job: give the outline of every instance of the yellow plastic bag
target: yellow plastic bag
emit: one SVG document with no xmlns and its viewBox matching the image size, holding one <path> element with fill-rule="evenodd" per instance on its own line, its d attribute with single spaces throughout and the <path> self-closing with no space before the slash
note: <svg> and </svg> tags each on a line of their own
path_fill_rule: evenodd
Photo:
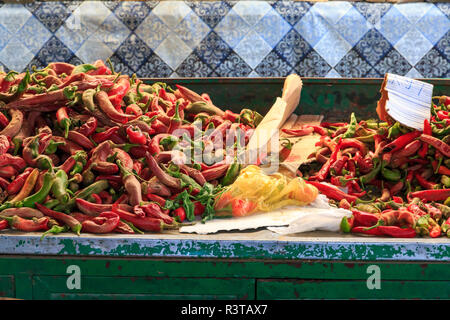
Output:
<svg viewBox="0 0 450 320">
<path fill-rule="evenodd" d="M 245 216 L 260 211 L 269 211 L 290 205 L 295 205 L 304 206 L 314 201 L 318 194 L 317 188 L 304 182 L 302 178 L 290 178 L 280 173 L 266 175 L 259 166 L 251 165 L 242 169 L 238 177 L 232 185 L 228 186 L 220 196 L 216 199 L 215 208 L 216 216 Z"/>
</svg>

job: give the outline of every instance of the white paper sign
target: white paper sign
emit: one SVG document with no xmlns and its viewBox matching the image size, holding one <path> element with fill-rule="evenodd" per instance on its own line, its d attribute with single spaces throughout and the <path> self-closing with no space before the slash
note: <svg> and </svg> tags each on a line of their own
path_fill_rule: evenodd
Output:
<svg viewBox="0 0 450 320">
<path fill-rule="evenodd" d="M 424 120 L 431 118 L 430 108 L 432 100 L 433 85 L 428 83 L 397 75 L 388 73 L 385 89 L 388 93 L 388 97 L 385 108 L 388 114 L 397 121 L 409 127 L 423 131 Z"/>
</svg>

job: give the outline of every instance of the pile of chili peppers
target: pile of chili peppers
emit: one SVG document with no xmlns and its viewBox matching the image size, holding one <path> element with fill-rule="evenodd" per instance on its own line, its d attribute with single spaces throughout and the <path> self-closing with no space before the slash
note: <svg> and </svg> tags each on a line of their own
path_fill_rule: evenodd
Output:
<svg viewBox="0 0 450 320">
<path fill-rule="evenodd" d="M 43 235 L 67 232 L 109 233 L 114 232 L 131 234 L 177 228 L 184 222 L 192 222 L 198 215 L 204 220 L 212 218 L 214 201 L 223 187 L 232 183 L 239 173 L 240 165 L 235 161 L 214 161 L 219 157 L 236 159 L 235 148 L 224 148 L 225 141 L 206 139 L 202 133 L 197 140 L 195 133 L 209 132 L 206 137 L 212 137 L 227 130 L 240 130 L 246 143 L 263 116 L 254 111 L 245 108 L 238 114 L 216 107 L 207 94 L 199 94 L 182 86 L 172 88 L 164 83 L 145 84 L 135 77 L 114 72 L 114 67 L 99 60 L 94 63 L 77 65 L 55 62 L 40 70 L 33 69 L 23 73 L 0 73 L 0 219 L 0 229 L 9 228 L 24 231 L 43 231 Z M 195 162 L 195 154 L 199 149 L 209 161 Z M 180 128 L 191 134 L 184 138 L 173 134 Z M 175 161 L 191 154 L 193 162 Z"/>
<path fill-rule="evenodd" d="M 300 167 L 299 174 L 309 183 L 317 187 L 321 193 L 325 194 L 335 206 L 351 210 L 353 216 L 342 219 L 341 230 L 348 233 L 382 236 L 403 237 L 429 236 L 431 237 L 450 236 L 450 103 L 450 97 L 433 97 L 431 108 L 431 118 L 424 121 L 424 130 L 420 131 L 405 127 L 397 122 L 381 122 L 377 120 L 358 121 L 353 112 L 349 122 L 335 123 L 322 122 L 319 126 L 306 126 L 297 130 L 282 130 L 289 136 L 300 136 L 315 132 L 321 135 L 320 140 L 316 145 L 316 151 L 309 156 L 309 160 Z"/>
</svg>

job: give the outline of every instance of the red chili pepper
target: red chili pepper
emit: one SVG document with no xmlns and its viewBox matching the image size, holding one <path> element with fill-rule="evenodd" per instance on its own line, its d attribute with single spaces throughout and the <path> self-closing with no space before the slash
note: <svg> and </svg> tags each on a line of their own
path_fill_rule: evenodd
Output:
<svg viewBox="0 0 450 320">
<path fill-rule="evenodd" d="M 116 133 L 119 129 L 118 125 L 113 127 L 111 127 L 105 131 L 96 133 L 92 136 L 93 141 L 97 143 L 100 143 L 110 139 L 112 135 L 112 134 Z"/>
<path fill-rule="evenodd" d="M 49 219 L 48 217 L 44 217 L 37 219 L 36 218 L 32 219 L 25 219 L 15 215 L 15 216 L 10 217 L 0 216 L 0 218 L 1 218 L 8 221 L 9 225 L 15 229 L 22 231 L 31 232 L 33 232 L 41 230 L 47 230 L 48 228 L 47 224 L 48 224 Z"/>
<path fill-rule="evenodd" d="M 6 128 L 4 127 L 8 126 L 9 122 L 10 122 L 8 118 L 1 112 L 0 113 L 0 125 L 2 128 Z"/>
<path fill-rule="evenodd" d="M 180 117 L 180 113 L 179 109 L 180 107 L 178 103 L 175 106 L 175 112 L 172 118 L 171 118 L 168 132 L 171 133 L 172 133 L 181 126 L 182 122 L 182 118 Z"/>
<path fill-rule="evenodd" d="M 355 226 L 357 227 L 353 227 L 351 230 L 352 233 L 359 233 L 369 235 L 380 236 L 385 235 L 377 228 L 367 229 L 367 227 L 359 226 Z"/>
<path fill-rule="evenodd" d="M 142 110 L 138 105 L 133 103 L 127 106 L 125 112 L 127 114 L 132 114 L 138 117 L 143 115 L 143 111 Z"/>
<path fill-rule="evenodd" d="M 438 164 L 438 161 L 434 160 L 436 161 L 432 161 L 432 165 L 434 172 L 437 169 L 437 173 L 443 175 L 450 175 L 450 169 L 446 168 L 448 167 L 442 166 L 442 165 L 437 168 Z"/>
<path fill-rule="evenodd" d="M 95 131 L 97 127 L 98 123 L 96 118 L 94 117 L 90 117 L 77 131 L 87 137 L 91 136 Z"/>
<path fill-rule="evenodd" d="M 173 217 L 168 216 L 169 210 L 165 210 L 165 212 L 163 212 L 163 211 L 159 204 L 155 203 L 156 202 L 152 202 L 147 204 L 139 206 L 138 208 L 141 208 L 145 212 L 144 217 L 146 216 L 147 217 L 159 219 L 168 224 L 173 224 L 174 220 Z M 135 209 L 136 211 L 136 206 Z"/>
<path fill-rule="evenodd" d="M 436 183 L 428 181 L 424 178 L 417 172 L 416 172 L 414 176 L 416 178 L 418 182 L 423 188 L 428 189 L 436 189 L 439 185 Z"/>
<path fill-rule="evenodd" d="M 161 207 L 164 207 L 166 202 L 165 199 L 160 196 L 150 193 L 145 196 L 147 197 L 149 201 L 157 202 Z"/>
<path fill-rule="evenodd" d="M 292 150 L 292 142 L 288 139 L 282 139 L 284 140 L 281 144 L 282 147 L 279 153 L 279 157 L 280 161 L 285 161 L 289 156 Z"/>
<path fill-rule="evenodd" d="M 336 161 L 330 166 L 330 172 L 331 172 L 336 175 L 340 175 L 345 165 L 349 158 L 346 156 L 338 156 Z"/>
<path fill-rule="evenodd" d="M 58 125 L 64 130 L 64 137 L 67 138 L 71 123 L 70 119 L 68 115 L 68 108 L 66 107 L 62 107 L 57 110 L 56 115 Z"/>
<path fill-rule="evenodd" d="M 420 140 L 434 147 L 440 152 L 447 157 L 450 157 L 450 146 L 441 140 L 430 135 L 424 134 L 420 135 Z"/>
<path fill-rule="evenodd" d="M 74 233 L 79 234 L 81 227 L 80 223 L 74 218 L 71 216 L 64 213 L 52 210 L 37 202 L 35 204 L 38 210 L 42 212 L 45 216 L 48 216 L 55 219 L 68 225 Z"/>
<path fill-rule="evenodd" d="M 17 171 L 13 166 L 9 165 L 8 166 L 0 167 L 0 177 L 7 178 L 12 178 L 12 177 L 17 175 Z"/>
<path fill-rule="evenodd" d="M 128 115 L 124 113 L 123 113 L 121 109 L 116 109 L 109 99 L 107 93 L 104 91 L 100 91 L 95 94 L 95 99 L 99 107 L 111 120 L 116 121 L 120 123 L 126 123 L 129 119 L 134 117 L 134 115 Z"/>
<path fill-rule="evenodd" d="M 91 70 L 87 72 L 88 74 L 93 75 L 111 75 L 112 73 L 110 69 L 106 66 L 102 60 L 98 60 L 94 62 L 94 66 L 97 68 L 95 70 Z"/>
<path fill-rule="evenodd" d="M 282 129 L 282 133 L 283 132 L 289 135 L 298 137 L 299 136 L 303 136 L 308 135 L 314 132 L 314 128 L 310 127 L 305 127 L 307 128 L 297 129 Z"/>
<path fill-rule="evenodd" d="M 162 231 L 165 226 L 167 226 L 162 220 L 153 218 L 145 217 L 139 217 L 134 214 L 121 209 L 119 209 L 118 205 L 114 204 L 112 208 L 112 211 L 118 214 L 120 218 L 131 223 L 138 228 L 145 231 L 149 231 L 158 232 Z"/>
<path fill-rule="evenodd" d="M 327 122 L 321 122 L 320 125 L 325 128 L 336 127 L 343 127 L 348 125 L 348 123 L 344 122 L 337 122 L 333 123 Z"/>
<path fill-rule="evenodd" d="M 440 121 L 445 120 L 450 118 L 449 116 L 449 112 L 447 111 L 441 111 L 443 110 L 439 111 L 438 110 L 437 115 Z"/>
<path fill-rule="evenodd" d="M 102 200 L 100 196 L 97 194 L 93 194 L 90 196 L 94 199 L 95 203 L 100 204 L 102 204 Z"/>
<path fill-rule="evenodd" d="M 370 227 L 375 225 L 379 222 L 379 217 L 372 213 L 369 213 L 361 211 L 356 209 L 351 210 L 355 220 L 355 222 L 362 226 L 366 227 Z"/>
<path fill-rule="evenodd" d="M 422 133 L 419 131 L 413 131 L 402 135 L 397 138 L 392 142 L 383 147 L 383 151 L 391 154 L 396 151 L 401 149 L 411 142 L 415 139 L 421 136 Z"/>
<path fill-rule="evenodd" d="M 430 123 L 428 119 L 425 119 L 424 122 L 424 128 L 423 133 L 428 135 L 432 135 L 432 128 Z M 423 143 L 421 148 L 418 153 L 421 158 L 425 158 L 427 154 L 428 150 L 428 145 L 427 143 Z"/>
<path fill-rule="evenodd" d="M 384 235 L 386 235 L 397 238 L 414 238 L 416 235 L 416 230 L 412 228 L 403 228 L 396 226 L 378 226 L 377 229 Z"/>
<path fill-rule="evenodd" d="M 419 198 L 423 201 L 443 201 L 450 197 L 450 189 L 436 189 L 432 190 L 424 190 L 412 192 L 409 195 L 410 198 L 415 198 L 415 197 Z"/>
<path fill-rule="evenodd" d="M 239 114 L 237 114 L 229 110 L 225 110 L 223 117 L 223 119 L 228 120 L 234 123 L 238 120 L 239 116 Z"/>
<path fill-rule="evenodd" d="M 105 212 L 104 212 L 99 215 L 100 219 L 101 218 L 103 217 L 107 219 L 101 224 L 97 224 L 95 220 L 87 220 L 82 223 L 82 230 L 86 232 L 102 234 L 111 232 L 118 226 L 120 219 L 119 215 L 113 212 L 109 211 Z"/>
<path fill-rule="evenodd" d="M 316 175 L 312 177 L 310 177 L 310 179 L 315 180 L 322 181 L 326 179 L 329 173 L 332 164 L 336 161 L 340 148 L 340 143 L 338 143 L 327 162 L 324 164 Z"/>
<path fill-rule="evenodd" d="M 138 127 L 134 126 L 129 126 L 126 130 L 128 138 L 130 142 L 136 144 L 145 145 L 147 142 L 147 138 Z"/>
<path fill-rule="evenodd" d="M 0 223 L 0 230 L 2 230 L 6 229 L 9 225 L 8 221 L 4 220 L 1 220 Z"/>
<path fill-rule="evenodd" d="M 339 201 L 343 199 L 346 199 L 349 203 L 353 204 L 357 199 L 357 197 L 355 196 L 349 195 L 344 192 L 341 190 L 335 187 L 331 186 L 315 181 L 305 181 L 305 182 L 314 186 L 322 193 L 328 197 L 328 198 Z"/>
<path fill-rule="evenodd" d="M 205 206 L 198 201 L 195 201 L 193 202 L 194 206 L 194 215 L 196 216 L 200 216 L 204 213 L 205 209 Z"/>
<path fill-rule="evenodd" d="M 443 214 L 441 210 L 427 203 L 425 203 L 424 206 L 426 207 L 427 211 L 433 219 L 437 221 L 441 219 Z"/>
<path fill-rule="evenodd" d="M 423 216 L 427 214 L 428 213 L 424 211 L 416 204 L 411 203 L 407 208 L 408 210 L 409 211 L 418 216 Z"/>
<path fill-rule="evenodd" d="M 176 216 L 179 221 L 179 222 L 183 222 L 186 218 L 186 213 L 184 208 L 183 207 L 179 207 L 173 211 L 173 215 L 175 218 Z"/>
<path fill-rule="evenodd" d="M 25 170 L 25 171 L 19 175 L 10 183 L 8 183 L 8 185 L 6 189 L 9 195 L 12 195 L 18 193 L 22 188 L 26 180 L 33 170 L 34 169 L 30 167 L 26 169 Z"/>
</svg>

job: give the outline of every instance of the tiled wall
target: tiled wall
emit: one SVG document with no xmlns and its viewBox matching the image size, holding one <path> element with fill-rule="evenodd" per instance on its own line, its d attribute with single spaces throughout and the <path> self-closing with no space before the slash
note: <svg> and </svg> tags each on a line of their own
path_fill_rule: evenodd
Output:
<svg viewBox="0 0 450 320">
<path fill-rule="evenodd" d="M 420 78 L 449 78 L 450 40 L 450 3 L 410 3 L 400 4 L 334 1 L 327 2 L 270 1 L 58 1 L 25 4 L 0 4 L 0 64 L 6 71 L 12 69 L 20 71 L 35 65 L 41 67 L 54 60 L 81 63 L 110 58 L 117 71 L 142 77 L 259 77 L 284 76 L 294 71 L 303 77 L 381 77 L 388 72 Z"/>
</svg>

